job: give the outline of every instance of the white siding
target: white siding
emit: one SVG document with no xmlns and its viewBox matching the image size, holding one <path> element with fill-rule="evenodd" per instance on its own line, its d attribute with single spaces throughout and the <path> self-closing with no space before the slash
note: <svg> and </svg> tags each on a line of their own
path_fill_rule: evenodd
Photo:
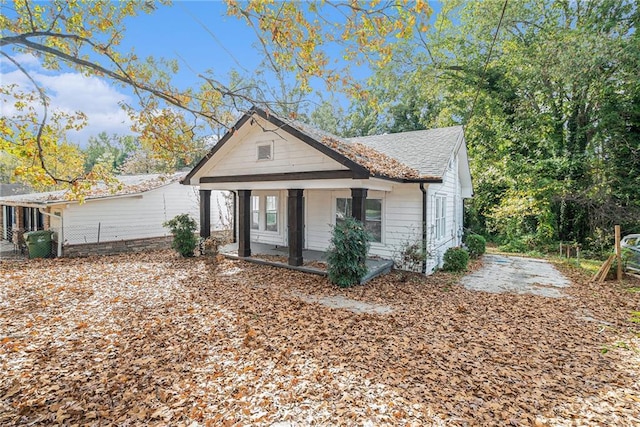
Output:
<svg viewBox="0 0 640 427">
<path fill-rule="evenodd" d="M 100 200 L 89 200 L 82 204 L 70 204 L 63 210 L 64 244 L 90 243 L 99 242 L 165 236 L 169 234 L 169 230 L 163 227 L 162 223 L 180 214 L 187 213 L 199 223 L 199 199 L 197 187 L 186 186 L 176 182 L 172 184 L 129 197 L 108 198 Z M 211 203 L 211 222 L 214 229 L 220 227 L 218 205 L 224 206 L 224 200 L 218 192 L 212 192 Z"/>
<path fill-rule="evenodd" d="M 274 128 L 272 124 L 262 121 L 262 127 L 273 128 L 273 131 L 263 131 L 261 127 L 256 124 L 245 134 L 234 135 L 216 154 L 212 160 L 198 172 L 197 176 L 222 176 L 256 174 L 335 170 L 346 170 L 347 168 L 314 148 L 292 136 L 283 130 Z M 272 160 L 257 160 L 257 147 L 264 143 L 273 143 Z"/>
<path fill-rule="evenodd" d="M 368 198 L 382 199 L 382 243 L 372 242 L 370 254 L 388 258 L 396 257 L 400 247 L 407 242 L 420 241 L 422 233 L 421 223 L 422 213 L 421 206 L 422 194 L 417 184 L 397 184 L 391 192 L 373 191 L 368 192 Z M 325 250 L 329 247 L 332 226 L 335 225 L 336 205 L 336 198 L 351 198 L 350 190 L 323 191 L 315 190 L 304 193 L 307 201 L 306 210 L 306 240 L 308 249 L 317 250 Z"/>
<path fill-rule="evenodd" d="M 383 226 L 384 236 L 382 245 L 373 243 L 371 247 L 370 253 L 385 258 L 397 259 L 399 254 L 407 243 L 421 242 L 422 236 L 422 211 L 421 207 L 422 197 L 422 193 L 418 184 L 401 184 L 394 187 L 393 191 L 385 193 L 385 198 L 383 204 Z"/>
<path fill-rule="evenodd" d="M 436 268 L 442 266 L 443 256 L 448 248 L 460 245 L 463 231 L 463 202 L 461 196 L 461 189 L 458 171 L 458 158 L 456 157 L 450 163 L 444 175 L 442 184 L 431 184 L 428 189 L 427 230 L 427 246 L 430 257 L 427 263 L 427 271 L 430 272 Z M 446 228 L 444 238 L 436 239 L 435 202 L 437 196 L 442 196 L 446 197 Z"/>
</svg>

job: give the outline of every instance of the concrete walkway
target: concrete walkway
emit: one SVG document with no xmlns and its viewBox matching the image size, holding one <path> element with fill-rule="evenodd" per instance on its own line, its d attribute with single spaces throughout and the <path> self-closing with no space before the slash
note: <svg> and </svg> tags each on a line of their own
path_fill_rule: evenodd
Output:
<svg viewBox="0 0 640 427">
<path fill-rule="evenodd" d="M 379 304 L 371 304 L 341 296 L 324 296 L 320 297 L 293 291 L 292 295 L 308 303 L 317 303 L 333 309 L 345 309 L 358 314 L 365 313 L 382 315 L 391 313 L 393 310 L 390 306 Z"/>
<path fill-rule="evenodd" d="M 547 297 L 559 298 L 565 296 L 562 289 L 570 285 L 570 282 L 547 261 L 538 259 L 492 254 L 484 254 L 483 259 L 484 265 L 481 269 L 462 278 L 461 283 L 466 289 L 496 293 L 503 293 L 532 294 Z"/>
</svg>

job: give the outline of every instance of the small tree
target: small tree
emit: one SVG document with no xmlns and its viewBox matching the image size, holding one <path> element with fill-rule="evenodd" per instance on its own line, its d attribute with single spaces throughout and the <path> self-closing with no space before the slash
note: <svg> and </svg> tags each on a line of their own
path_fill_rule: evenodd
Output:
<svg viewBox="0 0 640 427">
<path fill-rule="evenodd" d="M 408 239 L 401 244 L 398 250 L 394 254 L 394 264 L 396 268 L 416 272 L 420 272 L 424 263 L 428 258 L 429 254 L 423 246 L 423 243 L 420 238 L 416 237 Z"/>
<path fill-rule="evenodd" d="M 327 253 L 328 271 L 329 280 L 333 283 L 341 287 L 349 287 L 359 283 L 367 272 L 366 261 L 367 255 L 370 245 L 371 236 L 362 223 L 354 218 L 348 217 L 345 220 L 337 224 L 333 229 L 330 247 Z"/>
<path fill-rule="evenodd" d="M 179 214 L 171 220 L 164 222 L 162 226 L 169 228 L 173 236 L 172 248 L 174 249 L 184 257 L 190 257 L 194 256 L 194 251 L 198 243 L 198 240 L 195 234 L 197 227 L 196 221 L 187 214 Z"/>
</svg>

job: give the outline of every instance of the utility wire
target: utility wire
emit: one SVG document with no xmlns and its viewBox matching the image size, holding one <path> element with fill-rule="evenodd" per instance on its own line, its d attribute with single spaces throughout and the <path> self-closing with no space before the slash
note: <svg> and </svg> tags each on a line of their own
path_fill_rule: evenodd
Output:
<svg viewBox="0 0 640 427">
<path fill-rule="evenodd" d="M 487 56 L 481 77 L 478 83 L 472 107 L 464 123 L 466 126 L 474 113 L 476 104 L 479 94 L 480 90 L 480 86 L 484 80 L 493 49 L 496 42 L 499 31 L 504 17 L 508 2 L 508 0 L 505 0 L 503 6 L 498 24 Z"/>
<path fill-rule="evenodd" d="M 178 2 L 179 6 L 199 25 L 209 34 L 212 38 L 229 56 L 238 66 L 240 68 L 246 72 L 249 73 L 249 72 L 240 62 L 229 49 L 225 46 L 211 29 L 205 24 L 190 10 L 186 7 L 180 2 Z"/>
</svg>

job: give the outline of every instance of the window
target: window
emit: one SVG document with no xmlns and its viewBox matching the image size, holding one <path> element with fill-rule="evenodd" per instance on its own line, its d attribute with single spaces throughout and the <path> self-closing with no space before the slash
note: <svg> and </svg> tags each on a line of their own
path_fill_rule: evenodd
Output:
<svg viewBox="0 0 640 427">
<path fill-rule="evenodd" d="M 446 223 L 446 196 L 436 196 L 436 201 L 435 205 L 436 210 L 435 215 L 436 235 L 436 239 L 441 239 L 445 237 Z"/>
<path fill-rule="evenodd" d="M 44 221 L 43 214 L 39 212 L 37 208 L 26 207 L 22 209 L 23 227 L 26 231 L 31 231 L 42 230 L 44 227 Z"/>
<path fill-rule="evenodd" d="M 268 143 L 264 144 L 265 143 L 257 145 L 257 159 L 260 160 L 272 160 L 272 143 Z"/>
<path fill-rule="evenodd" d="M 266 196 L 266 210 L 265 208 L 266 215 L 266 227 L 265 227 L 267 231 L 277 231 L 277 219 L 278 213 L 277 204 L 278 200 L 277 196 Z"/>
<path fill-rule="evenodd" d="M 260 200 L 259 196 L 252 196 L 251 199 L 251 229 L 259 230 L 259 209 L 260 205 L 259 200 Z"/>
<path fill-rule="evenodd" d="M 382 234 L 382 199 L 366 199 L 365 210 L 365 228 L 371 233 L 373 242 L 381 242 Z M 336 224 L 340 224 L 347 217 L 352 216 L 352 199 L 348 198 L 336 198 Z"/>
<path fill-rule="evenodd" d="M 366 223 L 365 221 L 366 229 L 372 234 L 372 241 L 377 242 L 381 242 L 382 232 L 382 199 L 367 199 L 366 202 Z"/>
<path fill-rule="evenodd" d="M 348 198 L 336 198 L 336 224 L 340 224 L 348 217 L 352 216 L 352 200 Z"/>
</svg>

